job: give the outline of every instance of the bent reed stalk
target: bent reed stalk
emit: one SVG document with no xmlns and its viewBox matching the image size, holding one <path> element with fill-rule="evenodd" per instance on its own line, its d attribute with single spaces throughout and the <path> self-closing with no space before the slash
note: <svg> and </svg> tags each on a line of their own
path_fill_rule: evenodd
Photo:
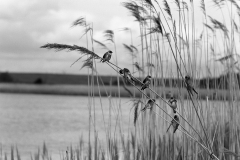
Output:
<svg viewBox="0 0 240 160">
<path fill-rule="evenodd" d="M 98 147 L 100 139 L 95 138 L 94 149 L 94 159 L 107 159 L 105 158 L 118 159 L 121 151 L 117 139 L 120 139 L 122 145 L 124 159 L 177 159 L 200 159 L 202 160 L 211 158 L 220 159 L 230 159 L 237 158 L 240 152 L 239 149 L 240 144 L 239 137 L 238 113 L 239 111 L 237 107 L 238 103 L 235 99 L 234 93 L 239 92 L 239 86 L 235 85 L 238 79 L 234 72 L 238 67 L 235 63 L 237 53 L 236 36 L 233 35 L 235 31 L 239 33 L 235 18 L 232 13 L 234 5 L 238 14 L 240 12 L 240 8 L 238 4 L 235 0 L 225 1 L 212 0 L 222 13 L 223 6 L 227 7 L 232 26 L 229 30 L 223 14 L 224 23 L 208 15 L 204 0 L 201 1 L 201 7 L 204 14 L 203 32 L 198 40 L 197 38 L 194 2 L 190 0 L 190 4 L 184 1 L 174 0 L 179 10 L 177 10 L 178 20 L 174 18 L 174 12 L 166 0 L 164 0 L 164 7 L 161 7 L 157 0 L 142 0 L 136 1 L 124 2 L 123 6 L 129 10 L 139 24 L 141 47 L 141 59 L 139 58 L 140 63 L 142 59 L 142 65 L 135 61 L 134 65 L 139 72 L 139 78 L 143 79 L 147 74 L 154 75 L 155 80 L 149 87 L 150 93 L 149 97 L 147 92 L 140 90 L 137 85 L 130 82 L 131 85 L 141 93 L 142 97 L 135 106 L 134 111 L 134 133 L 130 139 L 125 140 L 122 131 L 121 118 L 117 118 L 114 130 L 114 136 L 118 127 L 120 132 L 118 137 L 111 137 L 111 115 L 115 108 L 115 116 L 119 117 L 122 112 L 120 108 L 120 104 L 116 107 L 111 103 L 109 109 L 110 123 L 110 128 L 105 127 L 107 148 L 105 153 L 103 148 L 100 152 Z M 176 74 L 184 80 L 184 75 L 192 73 L 194 79 L 194 84 L 200 83 L 196 79 L 201 74 L 200 68 L 206 67 L 199 65 L 199 72 L 197 69 L 198 58 L 200 58 L 200 64 L 203 56 L 198 54 L 198 49 L 207 51 L 205 58 L 207 62 L 207 69 L 209 69 L 211 57 L 209 58 L 208 47 L 211 46 L 211 54 L 214 59 L 213 63 L 221 62 L 227 71 L 226 77 L 219 83 L 230 92 L 230 98 L 225 105 L 226 95 L 220 106 L 216 104 L 220 102 L 212 102 L 206 101 L 206 106 L 197 98 L 195 99 L 187 90 L 186 101 L 183 94 L 185 89 L 182 84 L 172 81 L 170 87 L 178 87 L 178 98 L 179 98 L 177 114 L 182 118 L 179 124 L 183 130 L 177 129 L 183 134 L 166 134 L 163 131 L 173 118 L 173 114 L 167 110 L 168 102 L 161 94 L 166 95 L 165 91 L 157 90 L 160 85 L 159 78 L 163 86 L 165 85 L 164 74 L 164 60 L 170 61 L 169 55 L 171 54 L 177 69 Z M 79 51 L 84 56 L 89 55 L 82 68 L 87 67 L 93 70 L 98 70 L 94 59 L 102 59 L 95 53 L 81 46 L 58 44 L 47 44 L 41 47 L 49 49 L 73 51 Z M 154 108 L 150 111 L 140 112 L 145 105 L 146 98 L 149 99 L 160 98 L 159 105 L 156 101 L 154 103 L 158 110 Z M 122 69 L 118 64 L 118 60 L 115 64 L 110 61 L 106 64 L 116 71 L 124 80 L 124 76 L 118 72 Z M 222 48 L 216 49 L 218 44 L 222 43 L 224 54 L 221 58 L 217 58 L 217 52 L 220 52 Z M 218 93 L 221 89 L 214 80 L 212 89 Z M 175 73 L 172 72 L 172 63 L 170 69 L 166 67 L 166 73 L 170 74 L 174 77 Z M 91 159 L 92 149 L 89 141 L 89 146 L 88 159 Z M 214 77 L 207 77 L 207 92 L 210 88 L 210 79 Z M 82 26 L 82 19 L 80 19 L 73 24 Z M 213 32 L 210 39 L 208 33 L 204 31 L 209 29 Z M 93 28 L 88 27 L 85 31 L 86 36 Z M 214 67 L 214 75 L 221 71 L 218 68 Z M 213 44 L 199 45 L 205 40 Z M 143 83 L 138 78 L 133 76 L 133 77 L 139 84 Z M 207 16 L 211 20 L 212 26 L 207 22 Z M 224 80 L 228 78 L 230 83 L 226 85 Z M 93 48 L 93 33 L 91 33 L 92 41 Z M 116 45 L 114 41 L 114 47 L 116 51 Z M 93 118 L 95 128 L 96 122 Z M 171 23 L 168 22 L 168 15 Z M 220 35 L 223 38 L 216 38 Z M 208 75 L 212 71 L 208 70 Z M 118 79 L 118 89 L 120 86 Z M 193 102 L 197 100 L 197 105 Z M 229 37 L 229 31 L 232 33 Z M 193 74 L 194 69 L 197 72 Z M 156 55 L 156 59 L 152 58 Z"/>
</svg>

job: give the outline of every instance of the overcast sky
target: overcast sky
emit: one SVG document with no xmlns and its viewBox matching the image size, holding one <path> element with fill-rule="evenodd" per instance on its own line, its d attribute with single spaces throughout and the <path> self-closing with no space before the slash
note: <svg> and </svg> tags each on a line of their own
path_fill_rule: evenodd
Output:
<svg viewBox="0 0 240 160">
<path fill-rule="evenodd" d="M 122 27 L 132 27 L 133 23 L 126 10 L 120 5 L 121 1 L 119 0 L 68 0 L 17 0 L 1 0 L 0 3 L 0 68 L 1 71 L 27 72 L 70 73 L 76 73 L 81 72 L 85 73 L 86 69 L 79 71 L 82 64 L 77 64 L 70 68 L 71 63 L 80 56 L 76 53 L 64 52 L 65 51 L 54 53 L 56 52 L 38 48 L 47 43 L 77 44 L 81 46 L 85 46 L 85 41 L 80 40 L 83 31 L 80 27 L 72 28 L 71 27 L 72 22 L 78 18 L 83 16 L 86 17 L 89 22 L 93 22 L 94 28 L 94 38 L 98 40 L 103 37 L 103 31 L 108 29 L 117 30 Z M 102 50 L 104 53 L 106 50 Z"/>
<path fill-rule="evenodd" d="M 121 28 L 128 27 L 133 30 L 133 38 L 137 46 L 139 41 L 138 25 L 130 15 L 128 11 L 121 5 L 121 2 L 126 2 L 126 0 L 47 0 L 1 0 L 0 3 L 0 71 L 19 72 L 65 73 L 87 73 L 87 69 L 79 70 L 83 64 L 80 62 L 70 68 L 70 65 L 79 57 L 79 53 L 60 51 L 62 52 L 56 52 L 44 49 L 40 49 L 40 46 L 49 43 L 76 44 L 80 46 L 86 46 L 85 40 L 80 38 L 83 33 L 83 29 L 79 27 L 71 27 L 72 22 L 80 17 L 86 17 L 88 22 L 93 22 L 94 34 L 94 39 L 104 41 L 103 32 L 108 29 L 115 31 L 116 42 L 120 47 L 123 43 L 130 44 L 130 38 L 129 34 L 119 31 Z M 119 66 L 128 66 L 132 63 L 129 55 L 125 53 L 122 54 L 123 49 L 118 47 Z M 98 63 L 99 72 L 105 74 L 110 74 L 114 72 L 106 65 Z M 102 56 L 106 50 L 95 44 L 95 49 L 98 55 Z M 197 19 L 201 19 L 202 15 L 198 13 L 196 15 Z M 214 12 L 214 10 L 210 10 L 209 12 Z M 196 6 L 200 6 L 199 2 Z M 199 28 L 199 34 L 201 31 Z"/>
</svg>

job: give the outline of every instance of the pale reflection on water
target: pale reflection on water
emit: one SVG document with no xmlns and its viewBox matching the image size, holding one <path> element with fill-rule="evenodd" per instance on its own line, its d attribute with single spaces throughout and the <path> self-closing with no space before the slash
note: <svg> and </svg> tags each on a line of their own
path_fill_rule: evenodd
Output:
<svg viewBox="0 0 240 160">
<path fill-rule="evenodd" d="M 51 155 L 59 155 L 59 151 L 63 151 L 67 149 L 67 147 L 71 145 L 76 146 L 79 142 L 81 136 L 82 134 L 86 143 L 88 139 L 89 120 L 88 97 L 74 96 L 46 95 L 22 94 L 6 94 L 0 93 L 0 141 L 4 151 L 10 152 L 10 145 L 17 145 L 21 155 L 29 155 L 30 159 L 30 152 L 36 152 L 38 147 L 42 147 L 44 141 L 45 141 L 49 150 Z M 109 115 L 109 98 L 102 98 L 103 112 L 101 107 L 99 98 L 95 97 L 95 109 L 96 125 L 99 137 L 100 140 L 104 142 L 106 134 L 105 130 L 109 125 L 108 121 Z M 129 115 L 132 105 L 127 98 L 121 99 L 122 118 L 122 122 L 123 131 L 127 134 L 128 127 L 134 127 L 131 121 L 129 125 Z M 112 118 L 117 118 L 117 109 L 118 99 L 112 98 L 112 107 L 113 114 Z M 113 127 L 117 121 L 112 120 L 112 125 Z M 105 125 L 104 124 L 102 111 L 104 115 Z M 94 111 L 92 107 L 92 115 Z"/>
<path fill-rule="evenodd" d="M 12 94 L 0 93 L 0 141 L 3 152 L 7 152 L 8 156 L 10 155 L 10 146 L 18 146 L 21 156 L 30 159 L 30 153 L 36 153 L 39 146 L 41 148 L 44 142 L 45 142 L 53 159 L 60 159 L 60 153 L 64 153 L 71 144 L 74 147 L 79 144 L 79 140 L 82 134 L 85 143 L 88 143 L 89 119 L 89 114 L 88 97 L 74 96 L 48 95 L 24 94 Z M 94 104 L 91 109 L 91 113 L 92 117 L 91 122 L 92 127 L 95 120 L 96 131 L 98 135 L 101 144 L 106 144 L 106 132 L 111 127 L 112 136 L 120 137 L 120 133 L 119 126 L 121 126 L 121 131 L 126 137 L 128 133 L 128 129 L 134 131 L 133 116 L 132 102 L 130 102 L 130 98 L 121 98 L 120 103 L 118 98 L 109 98 L 105 97 L 100 100 L 99 97 L 95 97 Z M 228 102 L 214 101 L 210 102 L 202 101 L 197 101 L 203 110 L 208 106 L 211 108 L 211 117 L 214 118 L 218 110 L 221 116 L 226 116 L 227 112 L 223 110 L 227 103 Z M 183 106 L 179 105 L 179 111 L 181 114 L 181 108 L 185 108 L 185 112 L 192 113 L 191 101 L 184 101 Z M 157 125 L 159 131 L 165 132 L 169 125 L 167 122 L 162 125 Z M 157 103 L 162 102 L 161 107 L 167 108 L 169 114 L 173 111 L 164 103 L 164 106 L 162 100 L 158 99 Z M 94 128 L 91 127 L 91 139 L 93 140 L 94 132 Z M 137 124 L 142 125 L 143 121 L 141 120 Z M 159 121 L 163 122 L 163 118 L 159 117 Z M 111 109 L 111 117 L 108 115 Z M 158 115 L 166 115 L 163 112 Z M 234 105 L 238 105 L 238 103 L 234 103 Z M 121 112 L 117 112 L 120 108 Z M 172 120 L 168 116 L 168 120 Z M 147 115 L 144 113 L 143 117 Z M 119 119 L 121 123 L 115 123 L 119 122 Z"/>
</svg>

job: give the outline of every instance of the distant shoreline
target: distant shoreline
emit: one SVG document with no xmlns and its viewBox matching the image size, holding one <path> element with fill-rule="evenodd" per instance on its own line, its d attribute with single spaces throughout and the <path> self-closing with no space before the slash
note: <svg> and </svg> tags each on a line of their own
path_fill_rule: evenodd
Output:
<svg viewBox="0 0 240 160">
<path fill-rule="evenodd" d="M 20 84 L 4 83 L 0 83 L 0 93 L 24 93 L 39 94 L 60 95 L 85 96 L 88 96 L 91 88 L 85 85 L 61 85 L 57 84 L 53 85 L 45 84 L 38 85 L 34 84 Z M 204 99 L 208 98 L 210 100 L 223 100 L 228 99 L 229 95 L 229 91 L 225 90 L 217 90 L 219 91 L 212 90 L 200 89 L 198 90 L 199 94 L 199 99 Z M 116 86 L 95 86 L 93 90 L 94 90 L 94 95 L 98 97 L 100 92 L 100 95 L 105 97 L 110 95 L 113 97 L 118 97 L 118 87 Z M 160 96 L 164 97 L 165 94 L 168 98 L 170 92 L 176 97 L 178 98 L 179 92 L 178 88 L 168 88 L 158 87 L 158 88 L 154 90 L 159 93 Z M 128 97 L 130 98 L 131 96 L 121 85 L 120 88 L 120 96 L 123 97 Z M 126 87 L 134 94 L 135 91 L 135 97 L 141 97 L 141 93 L 135 88 L 131 86 Z M 180 95 L 185 97 L 183 98 L 187 98 L 187 91 L 184 89 L 182 89 Z M 147 92 L 149 96 L 149 89 Z M 225 99 L 223 98 L 226 97 Z"/>
</svg>

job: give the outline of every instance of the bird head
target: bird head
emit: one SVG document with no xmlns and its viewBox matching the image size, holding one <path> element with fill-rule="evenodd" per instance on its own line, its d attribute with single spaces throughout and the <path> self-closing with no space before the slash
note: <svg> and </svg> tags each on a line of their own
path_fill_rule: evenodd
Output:
<svg viewBox="0 0 240 160">
<path fill-rule="evenodd" d="M 178 120 L 179 118 L 176 114 L 174 117 L 175 120 Z"/>
<path fill-rule="evenodd" d="M 152 78 L 150 75 L 146 76 L 150 79 Z"/>
<path fill-rule="evenodd" d="M 187 74 L 185 77 L 186 80 L 189 80 L 190 78 L 189 74 L 188 76 Z"/>
<path fill-rule="evenodd" d="M 118 73 L 123 74 L 123 70 L 122 69 L 118 71 L 120 72 Z"/>
<path fill-rule="evenodd" d="M 129 69 L 125 68 L 124 69 L 123 68 L 124 72 L 129 73 L 130 72 Z"/>
<path fill-rule="evenodd" d="M 108 53 L 112 54 L 113 53 L 110 49 L 108 52 Z"/>
</svg>

